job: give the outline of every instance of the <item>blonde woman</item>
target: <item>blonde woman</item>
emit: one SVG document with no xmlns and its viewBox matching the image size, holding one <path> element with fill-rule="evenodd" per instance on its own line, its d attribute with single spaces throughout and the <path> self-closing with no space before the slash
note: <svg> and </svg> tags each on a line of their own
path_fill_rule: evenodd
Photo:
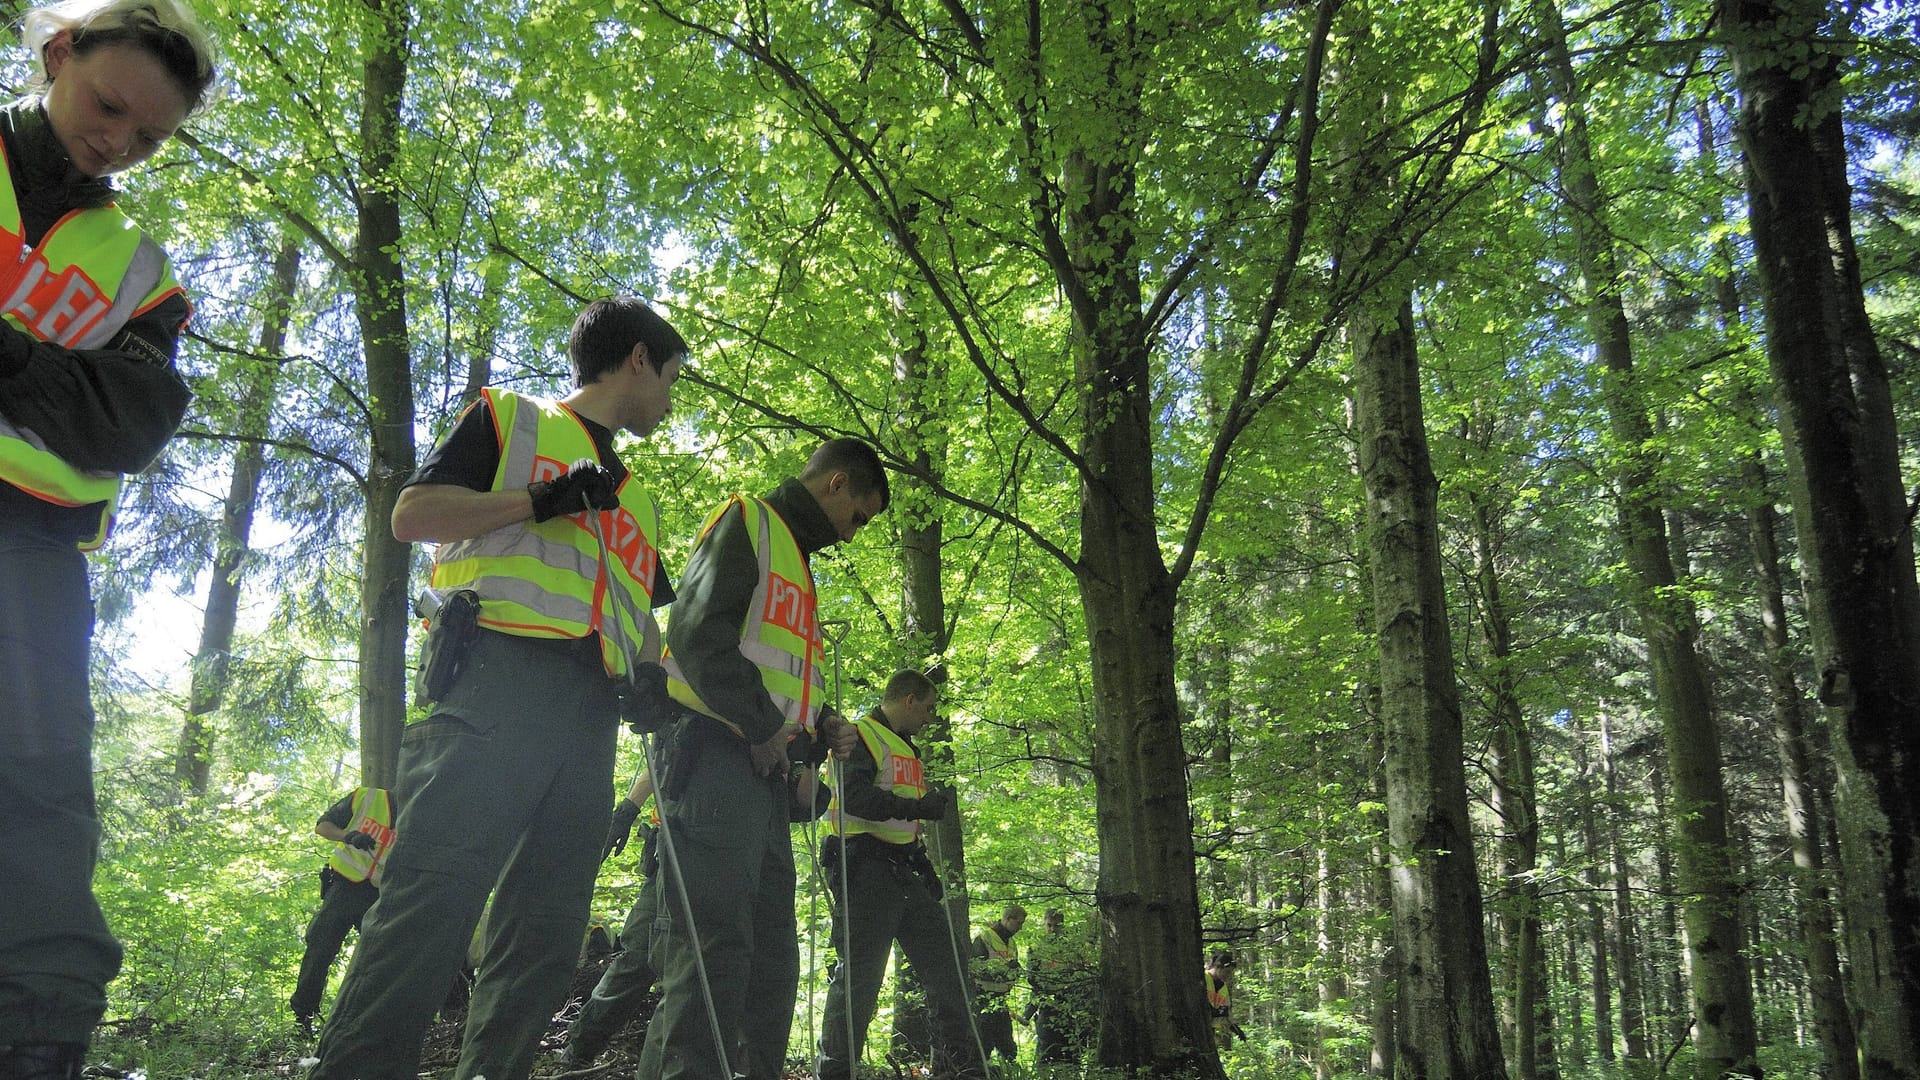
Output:
<svg viewBox="0 0 1920 1080">
<path fill-rule="evenodd" d="M 122 955 L 90 890 L 99 837 L 91 771 L 92 711 L 86 682 L 93 609 L 82 552 L 104 541 L 124 474 L 140 471 L 157 456 L 184 416 L 189 391 L 173 365 L 175 345 L 191 309 L 160 248 L 116 207 L 109 177 L 151 157 L 204 102 L 215 77 L 208 35 L 192 12 L 173 0 L 70 0 L 29 11 L 22 26 L 37 71 L 28 95 L 0 109 L 0 452 L 0 819 L 8 830 L 0 861 L 0 1074 L 12 1080 L 76 1077 Z"/>
</svg>

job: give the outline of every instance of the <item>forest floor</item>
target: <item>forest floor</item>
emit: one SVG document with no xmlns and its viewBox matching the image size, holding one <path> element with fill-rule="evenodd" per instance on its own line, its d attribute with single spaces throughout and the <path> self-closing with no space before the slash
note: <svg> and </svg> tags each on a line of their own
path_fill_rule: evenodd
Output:
<svg viewBox="0 0 1920 1080">
<path fill-rule="evenodd" d="M 101 1032 L 83 1075 L 88 1080 L 188 1080 L 197 1076 L 213 1080 L 301 1080 L 311 1063 L 316 1039 L 296 1041 L 292 1050 L 252 1051 L 243 1060 L 190 1058 L 196 1064 L 184 1065 L 179 1057 L 150 1058 L 148 1054 L 125 1055 L 130 1046 L 150 1051 L 175 1042 L 183 1033 L 143 1017 L 109 1024 Z M 598 1059 L 586 1068 L 569 1068 L 561 1062 L 569 1028 L 615 954 L 609 952 L 583 963 L 576 972 L 565 1004 L 549 1021 L 531 1072 L 531 1080 L 620 1080 L 635 1075 L 647 1027 L 659 999 L 650 992 L 637 1016 L 612 1041 Z M 423 1040 L 417 1075 L 422 1080 L 450 1080 L 457 1066 L 466 1019 L 463 1011 L 435 1020 Z M 867 1065 L 861 1067 L 862 1077 L 902 1080 L 913 1071 Z M 800 1060 L 791 1060 L 782 1080 L 813 1080 L 812 1070 Z M 119 1067 L 109 1063 L 127 1056 L 154 1061 L 147 1069 Z"/>
</svg>

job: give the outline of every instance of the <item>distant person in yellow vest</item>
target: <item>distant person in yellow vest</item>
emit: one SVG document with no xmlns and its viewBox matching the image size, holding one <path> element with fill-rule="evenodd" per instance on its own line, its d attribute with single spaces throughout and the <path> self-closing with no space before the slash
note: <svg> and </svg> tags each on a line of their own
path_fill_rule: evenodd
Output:
<svg viewBox="0 0 1920 1080">
<path fill-rule="evenodd" d="M 1238 963 L 1231 949 L 1218 948 L 1213 950 L 1204 973 L 1212 1026 L 1218 1048 L 1227 1049 L 1235 1036 L 1246 1039 L 1245 1031 L 1231 1018 L 1231 994 Z"/>
<path fill-rule="evenodd" d="M 124 477 L 153 463 L 182 420 L 190 393 L 173 360 L 191 308 L 163 250 L 116 206 L 118 193 L 108 178 L 150 158 L 207 99 L 214 77 L 212 41 L 192 10 L 174 0 L 69 0 L 27 10 L 21 22 L 28 94 L 0 108 L 0 469 L 0 818 L 7 832 L 0 851 L 0 1076 L 18 1080 L 75 1077 L 123 957 L 91 890 L 100 837 L 92 777 L 93 712 L 87 683 L 93 612 L 84 551 L 103 543 Z"/>
<path fill-rule="evenodd" d="M 393 800 L 388 789 L 360 786 L 333 805 L 316 823 L 315 833 L 337 845 L 322 873 L 322 903 L 306 930 L 306 944 L 296 988 L 289 1002 L 302 1033 L 310 1036 L 331 969 L 350 931 L 358 930 L 363 918 L 378 897 L 382 863 L 395 838 Z"/>
<path fill-rule="evenodd" d="M 972 941 L 972 973 L 977 994 L 977 1010 L 981 1038 L 989 1054 L 998 1052 L 1006 1062 L 1018 1060 L 1008 996 L 1019 974 L 1020 964 L 1013 940 L 1025 924 L 1028 914 L 1019 904 L 1008 904 L 999 920 L 981 928 Z"/>
<path fill-rule="evenodd" d="M 494 894 L 455 1077 L 525 1080 L 550 1017 L 563 1002 L 575 972 L 608 826 L 617 732 L 629 675 L 661 685 L 659 632 L 651 610 L 672 595 L 658 554 L 659 518 L 643 484 L 614 453 L 614 432 L 650 435 L 664 419 L 688 347 L 669 323 L 636 298 L 594 300 L 576 318 L 568 345 L 576 389 L 559 401 L 491 387 L 463 416 L 402 491 L 391 518 L 396 539 L 439 542 L 430 582 L 453 602 L 456 589 L 478 594 L 477 638 L 426 716 L 408 727 L 400 750 L 398 839 L 385 865 L 380 899 L 365 920 L 359 947 L 324 1030 L 311 1077 L 329 1080 L 414 1080 L 423 1037 L 461 960 L 490 892 Z"/>
<path fill-rule="evenodd" d="M 638 1080 L 714 1080 L 728 1075 L 721 1065 L 752 1080 L 779 1080 L 800 983 L 789 774 L 792 759 L 820 762 L 829 748 L 844 756 L 860 739 L 854 727 L 829 707 L 824 688 L 824 657 L 810 557 L 826 547 L 849 540 L 889 505 L 888 479 L 875 449 L 856 439 L 833 439 L 816 448 L 802 471 L 765 497 L 734 496 L 710 514 L 686 566 L 668 629 L 668 688 L 682 712 L 662 730 L 657 794 L 672 857 L 663 853 L 661 908 L 649 957 L 662 974 L 662 999 L 651 1022 L 637 1072 Z"/>
<path fill-rule="evenodd" d="M 912 739 L 933 719 L 939 691 L 920 671 L 903 670 L 890 677 L 880 706 L 854 722 L 862 739 L 839 769 L 828 768 L 828 783 L 834 786 L 822 848 L 822 868 L 834 903 L 833 942 L 839 957 L 830 978 L 815 1071 L 816 1080 L 851 1080 L 896 941 L 924 987 L 932 1020 L 935 1076 L 984 1077 L 971 1032 L 966 991 L 940 901 L 943 889 L 921 839 L 922 821 L 943 819 L 955 807 L 951 791 L 929 785 Z"/>
</svg>

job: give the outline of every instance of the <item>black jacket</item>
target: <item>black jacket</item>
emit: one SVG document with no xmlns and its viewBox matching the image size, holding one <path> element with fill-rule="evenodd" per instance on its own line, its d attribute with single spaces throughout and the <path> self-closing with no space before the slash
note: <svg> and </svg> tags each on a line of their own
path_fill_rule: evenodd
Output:
<svg viewBox="0 0 1920 1080">
<path fill-rule="evenodd" d="M 178 339 L 191 309 L 185 298 L 176 294 L 131 320 L 104 349 L 73 350 L 42 341 L 8 323 L 0 323 L 0 410 L 10 422 L 36 433 L 49 449 L 73 465 L 92 470 L 133 473 L 143 470 L 157 457 L 184 417 L 190 392 L 173 364 Z M 49 125 L 39 98 L 29 97 L 0 108 L 0 141 L 4 141 L 10 177 L 20 204 L 27 243 L 35 245 L 66 212 L 112 203 L 115 192 L 109 183 L 77 174 Z M 98 509 L 56 507 L 0 482 L 0 521 L 12 530 L 27 530 L 75 540 L 89 534 L 98 523 Z"/>
<path fill-rule="evenodd" d="M 678 586 L 666 633 L 667 644 L 692 690 L 713 710 L 739 727 L 749 742 L 764 742 L 784 725 L 785 719 L 764 686 L 758 668 L 740 652 L 740 636 L 758 580 L 758 566 L 745 520 L 736 504 L 694 549 Z M 788 479 L 765 499 L 789 526 L 804 558 L 839 539 L 819 502 L 798 480 Z"/>
</svg>

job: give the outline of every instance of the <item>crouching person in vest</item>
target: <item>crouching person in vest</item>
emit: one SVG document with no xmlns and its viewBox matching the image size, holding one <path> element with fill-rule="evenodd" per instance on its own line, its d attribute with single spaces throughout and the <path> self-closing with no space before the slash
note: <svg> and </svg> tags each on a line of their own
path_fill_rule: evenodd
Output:
<svg viewBox="0 0 1920 1080">
<path fill-rule="evenodd" d="M 0 820 L 8 831 L 0 855 L 6 914 L 0 914 L 0 1075 L 15 1080 L 76 1078 L 123 955 L 91 890 L 101 833 L 94 798 L 88 665 L 93 613 L 84 555 L 104 541 L 124 475 L 141 472 L 157 457 L 184 417 L 190 392 L 173 365 L 178 338 L 192 310 L 163 250 L 114 204 L 118 193 L 107 178 L 151 157 L 202 104 L 214 79 L 211 41 L 193 12 L 173 0 L 71 0 L 28 10 L 21 24 L 31 66 L 28 95 L 0 108 Z"/>
<path fill-rule="evenodd" d="M 658 520 L 653 504 L 613 450 L 614 431 L 650 434 L 669 412 L 670 390 L 688 351 L 681 335 L 638 299 L 595 300 L 575 320 L 569 346 L 576 390 L 557 401 L 491 388 L 469 409 L 405 487 L 392 514 L 393 534 L 402 541 L 439 541 L 431 580 L 435 590 L 477 593 L 479 631 L 462 665 L 427 716 L 407 728 L 400 751 L 398 840 L 386 860 L 381 891 L 320 1042 L 312 1077 L 328 1080 L 413 1080 L 425 1031 L 460 965 L 490 891 L 494 893 L 455 1076 L 513 1080 L 527 1077 L 548 1020 L 565 998 L 588 921 L 594 882 L 607 832 L 622 684 L 650 673 L 659 681 L 660 636 L 651 610 L 671 595 L 657 554 Z"/>
<path fill-rule="evenodd" d="M 296 987 L 289 1004 L 302 1033 L 309 1036 L 333 965 L 349 931 L 357 930 L 377 897 L 382 862 L 395 837 L 393 800 L 388 789 L 361 786 L 334 804 L 316 823 L 315 833 L 337 845 L 322 872 L 322 903 L 306 930 L 304 952 Z"/>
<path fill-rule="evenodd" d="M 912 738 L 932 720 L 939 691 L 924 674 L 906 669 L 889 679 L 881 706 L 854 722 L 862 739 L 842 766 L 827 771 L 833 791 L 821 861 L 834 902 L 834 944 L 839 956 L 830 980 L 815 1075 L 821 1080 L 851 1080 L 876 1007 L 889 956 L 896 940 L 925 988 L 933 1022 L 935 1076 L 985 1077 L 972 1037 L 966 991 L 940 903 L 941 886 L 921 840 L 921 821 L 942 819 L 954 806 L 951 792 L 929 787 Z"/>
</svg>

